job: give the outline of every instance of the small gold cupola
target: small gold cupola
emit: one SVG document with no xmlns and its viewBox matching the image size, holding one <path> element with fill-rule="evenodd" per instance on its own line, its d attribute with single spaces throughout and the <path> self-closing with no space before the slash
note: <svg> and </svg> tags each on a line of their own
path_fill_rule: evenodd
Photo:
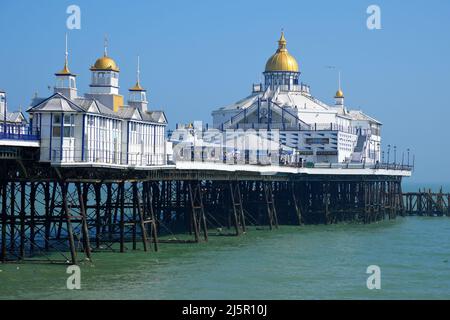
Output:
<svg viewBox="0 0 450 320">
<path fill-rule="evenodd" d="M 116 63 L 112 58 L 108 56 L 107 49 L 107 39 L 105 38 L 104 50 L 104 54 L 103 57 L 98 58 L 94 64 L 90 69 L 92 71 L 109 71 L 120 72 L 119 68 Z"/>
<path fill-rule="evenodd" d="M 341 87 L 341 73 L 339 70 L 338 75 L 338 89 L 335 95 L 335 105 L 340 108 L 342 108 L 343 112 L 345 112 L 344 103 L 344 94 Z"/>
<path fill-rule="evenodd" d="M 96 60 L 95 64 L 89 69 L 92 71 L 109 71 L 120 72 L 120 71 L 117 65 L 113 59 L 109 57 L 105 54 L 104 56 Z"/>
<path fill-rule="evenodd" d="M 68 63 L 66 58 L 66 61 L 64 65 L 63 69 L 58 72 L 55 73 L 56 76 L 63 75 L 70 75 L 72 74 L 69 69 L 68 67 Z"/>
<path fill-rule="evenodd" d="M 340 89 L 339 88 L 335 95 L 335 98 L 344 98 L 344 94 L 342 90 Z"/>
</svg>

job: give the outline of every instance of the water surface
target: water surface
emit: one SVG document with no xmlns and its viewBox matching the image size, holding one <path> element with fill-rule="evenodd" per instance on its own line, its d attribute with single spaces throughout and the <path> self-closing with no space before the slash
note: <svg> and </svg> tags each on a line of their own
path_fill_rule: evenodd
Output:
<svg viewBox="0 0 450 320">
<path fill-rule="evenodd" d="M 278 230 L 252 230 L 242 237 L 211 236 L 209 243 L 193 244 L 162 244 L 158 253 L 145 253 L 141 251 L 129 251 L 125 253 L 95 253 L 93 263 L 82 263 L 82 290 L 66 290 L 66 266 L 34 264 L 0 264 L 0 299 L 7 299 L 179 299 L 450 299 L 450 219 L 446 217 L 408 217 L 369 225 L 347 224 L 324 226 L 282 227 Z M 376 264 L 381 268 L 381 290 L 368 290 L 366 286 L 366 267 Z"/>
</svg>

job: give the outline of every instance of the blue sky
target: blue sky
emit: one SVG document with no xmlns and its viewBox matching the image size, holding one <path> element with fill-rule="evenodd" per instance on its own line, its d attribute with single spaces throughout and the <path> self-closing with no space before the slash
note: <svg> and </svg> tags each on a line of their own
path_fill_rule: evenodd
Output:
<svg viewBox="0 0 450 320">
<path fill-rule="evenodd" d="M 49 86 L 54 84 L 53 73 L 61 69 L 64 61 L 64 33 L 69 33 L 70 70 L 78 75 L 79 92 L 87 92 L 90 78 L 89 68 L 103 52 L 103 38 L 106 33 L 109 39 L 109 55 L 115 59 L 121 70 L 121 91 L 126 97 L 127 89 L 135 83 L 136 55 L 141 56 L 141 82 L 149 91 L 150 108 L 165 110 L 172 128 L 176 123 L 197 120 L 210 121 L 210 113 L 214 108 L 234 102 L 250 93 L 252 83 L 259 82 L 267 58 L 275 51 L 280 31 L 284 27 L 290 53 L 297 58 L 302 73 L 301 81 L 308 83 L 315 97 L 331 103 L 336 90 L 337 74 L 324 66 L 336 64 L 342 71 L 342 80 L 347 106 L 361 109 L 383 122 L 383 145 L 396 144 L 399 150 L 397 158 L 401 160 L 401 152 L 409 147 L 416 156 L 416 170 L 413 182 L 446 182 L 450 176 L 450 134 L 447 128 L 450 117 L 449 89 L 450 83 L 450 1 L 378 1 L 299 1 L 211 1 L 139 1 L 135 0 L 121 1 L 58 1 L 2 1 L 0 15 L 0 87 L 8 92 L 10 110 L 28 107 L 32 96 L 37 92 L 42 96 L 50 95 Z M 81 30 L 66 30 L 66 9 L 71 3 L 81 7 Z M 372 3 L 381 7 L 382 30 L 368 30 L 366 26 L 367 8 Z"/>
</svg>

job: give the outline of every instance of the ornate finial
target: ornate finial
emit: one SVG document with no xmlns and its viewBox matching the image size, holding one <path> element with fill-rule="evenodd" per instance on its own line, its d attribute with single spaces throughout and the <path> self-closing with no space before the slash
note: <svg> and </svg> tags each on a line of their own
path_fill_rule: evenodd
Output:
<svg viewBox="0 0 450 320">
<path fill-rule="evenodd" d="M 57 75 L 69 75 L 71 74 L 69 69 L 68 66 L 68 35 L 66 32 L 65 37 L 65 59 L 64 68 L 60 71 L 55 74 Z"/>
<path fill-rule="evenodd" d="M 341 72 L 342 71 L 338 70 L 338 91 L 336 93 L 336 97 L 339 98 L 344 98 L 344 94 L 341 87 Z"/>
<path fill-rule="evenodd" d="M 135 86 L 129 89 L 131 91 L 145 91 L 145 89 L 141 87 L 140 82 L 140 57 L 138 54 L 137 59 L 137 71 L 136 75 L 137 77 Z"/>
<path fill-rule="evenodd" d="M 341 72 L 339 69 L 338 74 L 338 88 L 340 92 L 341 90 Z"/>
<path fill-rule="evenodd" d="M 282 51 L 286 51 L 286 46 L 287 42 L 284 35 L 284 29 L 282 28 L 281 32 L 281 36 L 278 42 L 279 46 L 279 50 Z"/>
<path fill-rule="evenodd" d="M 107 54 L 108 40 L 108 39 L 106 34 L 105 33 L 104 40 L 104 55 L 106 58 Z"/>
<path fill-rule="evenodd" d="M 335 95 L 335 98 L 343 98 L 344 96 L 341 86 L 341 71 L 338 67 L 330 65 L 327 65 L 326 68 L 331 69 L 338 70 L 338 90 Z"/>
<path fill-rule="evenodd" d="M 138 54 L 137 59 L 137 83 L 139 86 L 140 82 L 140 58 Z"/>
<path fill-rule="evenodd" d="M 65 37 L 65 67 L 68 68 L 68 35 L 66 32 Z"/>
</svg>

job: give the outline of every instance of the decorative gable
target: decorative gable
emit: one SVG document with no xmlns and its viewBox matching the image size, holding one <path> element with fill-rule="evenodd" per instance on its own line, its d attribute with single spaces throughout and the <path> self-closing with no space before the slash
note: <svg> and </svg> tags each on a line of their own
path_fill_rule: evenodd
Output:
<svg viewBox="0 0 450 320">
<path fill-rule="evenodd" d="M 35 112 L 84 112 L 84 110 L 79 106 L 66 97 L 59 93 L 55 93 L 55 94 L 46 99 L 34 106 L 26 111 L 32 113 Z"/>
<path fill-rule="evenodd" d="M 87 112 L 94 113 L 100 113 L 100 111 L 95 101 L 96 100 L 93 100 L 88 109 Z"/>
<path fill-rule="evenodd" d="M 137 120 L 142 120 L 142 117 L 138 109 L 135 109 L 131 117 L 132 119 Z"/>
</svg>

